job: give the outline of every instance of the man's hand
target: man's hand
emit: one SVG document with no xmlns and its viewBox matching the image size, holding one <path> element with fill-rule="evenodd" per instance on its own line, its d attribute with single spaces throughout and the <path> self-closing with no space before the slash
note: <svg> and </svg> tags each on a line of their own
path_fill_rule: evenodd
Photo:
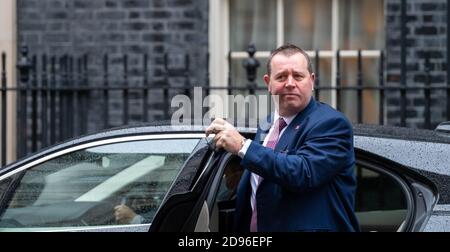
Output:
<svg viewBox="0 0 450 252">
<path fill-rule="evenodd" d="M 120 224 L 127 224 L 131 223 L 131 222 L 136 215 L 136 214 L 132 209 L 125 205 L 118 205 L 114 207 L 114 213 L 116 221 Z"/>
<path fill-rule="evenodd" d="M 222 148 L 229 152 L 233 154 L 237 154 L 241 148 L 242 141 L 244 138 L 231 124 L 221 118 L 217 118 L 209 125 L 205 132 L 207 137 L 210 134 L 215 134 L 214 140 L 216 148 L 216 150 Z"/>
</svg>

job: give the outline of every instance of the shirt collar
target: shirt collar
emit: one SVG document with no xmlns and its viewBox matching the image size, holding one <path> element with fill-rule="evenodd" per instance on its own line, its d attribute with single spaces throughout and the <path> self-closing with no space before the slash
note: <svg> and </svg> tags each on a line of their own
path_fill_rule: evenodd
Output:
<svg viewBox="0 0 450 252">
<path fill-rule="evenodd" d="M 285 121 L 287 125 L 288 126 L 292 121 L 298 114 L 299 113 L 295 114 L 289 117 L 282 117 Z M 275 110 L 274 115 L 274 121 L 273 119 L 274 123 L 280 116 L 277 110 Z"/>
</svg>

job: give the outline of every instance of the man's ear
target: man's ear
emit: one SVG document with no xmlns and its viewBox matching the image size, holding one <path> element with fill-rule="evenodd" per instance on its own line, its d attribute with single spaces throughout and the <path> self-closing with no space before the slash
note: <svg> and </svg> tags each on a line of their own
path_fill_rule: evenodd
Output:
<svg viewBox="0 0 450 252">
<path fill-rule="evenodd" d="M 266 73 L 263 77 L 263 79 L 268 88 L 268 89 L 270 93 L 270 76 L 267 74 Z"/>
<path fill-rule="evenodd" d="M 315 79 L 315 74 L 313 73 L 311 73 L 311 79 L 313 83 L 312 84 L 312 91 L 314 91 Z"/>
</svg>

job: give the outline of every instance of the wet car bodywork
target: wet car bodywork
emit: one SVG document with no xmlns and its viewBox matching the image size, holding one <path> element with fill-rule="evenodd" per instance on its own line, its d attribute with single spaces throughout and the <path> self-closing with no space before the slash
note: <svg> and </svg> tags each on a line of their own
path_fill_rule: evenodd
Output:
<svg viewBox="0 0 450 252">
<path fill-rule="evenodd" d="M 424 130 L 395 127 L 386 127 L 370 125 L 355 125 L 355 148 L 367 151 L 373 153 L 402 165 L 404 172 L 413 171 L 421 176 L 430 180 L 434 185 L 437 194 L 433 197 L 438 197 L 434 206 L 429 212 L 429 216 L 423 216 L 423 226 L 420 230 L 426 231 L 449 232 L 450 228 L 450 135 L 448 131 Z M 426 200 L 419 190 L 416 194 Z"/>
<path fill-rule="evenodd" d="M 239 163 L 238 158 L 222 151 L 214 152 L 210 145 L 210 141 L 204 137 L 204 126 L 170 126 L 164 125 L 157 125 L 126 127 L 82 137 L 48 148 L 2 168 L 0 172 L 0 230 L 5 231 L 220 231 L 229 231 L 229 225 L 233 215 L 233 207 L 218 201 L 219 195 L 223 188 L 224 170 L 233 163 Z M 25 220 L 36 207 L 49 206 L 44 204 L 23 207 L 19 205 L 12 210 L 11 204 L 26 173 L 47 162 L 88 149 L 94 149 L 101 154 L 101 146 L 132 143 L 124 148 L 120 148 L 119 153 L 127 152 L 127 148 L 133 149 L 139 141 L 154 141 L 159 140 L 158 144 L 183 139 L 196 139 L 195 145 L 179 163 L 179 170 L 173 171 L 173 179 L 164 180 L 166 191 L 160 192 L 158 202 L 151 219 L 147 223 L 119 225 L 113 221 L 110 211 L 112 204 L 93 204 L 102 200 L 82 200 L 91 197 L 101 189 L 114 187 L 109 182 L 114 178 L 122 178 L 116 174 L 79 196 L 75 196 L 76 207 L 83 201 L 85 209 L 71 215 L 71 222 L 62 222 L 58 224 L 35 226 L 33 220 Z M 366 125 L 354 125 L 354 139 L 357 162 L 356 172 L 361 193 L 357 194 L 357 213 L 364 231 L 450 231 L 450 165 L 448 161 L 450 156 L 450 136 L 435 131 Z M 99 167 L 109 167 L 112 159 L 107 156 L 94 161 Z M 251 139 L 257 129 L 245 128 L 238 128 L 241 133 Z M 159 150 L 152 154 L 152 158 L 177 148 L 176 144 L 163 151 Z M 96 220 L 102 211 L 109 217 L 104 223 Z M 135 172 L 139 167 L 138 162 L 129 161 Z M 111 195 L 121 192 L 127 185 L 116 189 Z M 78 169 L 79 165 L 75 163 L 70 169 Z M 172 154 L 165 156 L 164 161 L 168 161 Z M 379 193 L 380 188 L 386 188 L 385 192 Z M 146 160 L 139 156 L 138 161 Z M 19 211 L 25 210 L 25 214 L 20 214 Z M 69 218 L 60 215 L 60 219 Z"/>
</svg>

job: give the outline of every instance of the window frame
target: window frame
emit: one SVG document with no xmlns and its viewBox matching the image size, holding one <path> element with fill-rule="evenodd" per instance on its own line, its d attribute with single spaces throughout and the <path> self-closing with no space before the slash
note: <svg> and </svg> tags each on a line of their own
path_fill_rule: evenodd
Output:
<svg viewBox="0 0 450 252">
<path fill-rule="evenodd" d="M 415 211 L 414 204 L 413 193 L 410 188 L 406 182 L 408 180 L 401 175 L 387 168 L 388 164 L 376 163 L 370 160 L 376 157 L 364 153 L 360 157 L 356 159 L 355 165 L 363 166 L 366 169 L 379 174 L 382 174 L 394 180 L 400 187 L 405 196 L 406 208 L 407 214 L 406 212 L 406 217 L 403 223 L 396 232 L 403 232 L 408 231 L 408 227 L 409 227 L 413 220 L 414 212 Z M 356 150 L 355 148 L 355 152 L 359 152 Z"/>
<path fill-rule="evenodd" d="M 210 63 L 209 67 L 211 87 L 228 87 L 229 59 L 243 59 L 248 57 L 248 53 L 244 51 L 231 51 L 229 42 L 230 36 L 230 30 L 229 23 L 230 17 L 229 0 L 209 0 L 209 41 Z M 331 50 L 318 50 L 319 54 L 319 59 L 331 59 L 331 89 L 336 88 L 337 64 L 337 52 L 339 48 L 339 2 L 344 0 L 332 0 L 332 35 Z M 275 0 L 277 8 L 276 13 L 276 41 L 277 46 L 281 46 L 284 42 L 284 0 Z M 381 50 L 361 50 L 361 54 L 362 60 L 367 59 L 379 59 L 381 54 Z M 340 59 L 357 59 L 358 55 L 358 48 L 351 50 L 339 50 L 340 55 Z M 257 51 L 255 55 L 256 59 L 265 59 L 269 57 L 271 51 Z M 337 108 L 337 90 L 332 89 L 330 106 Z M 225 97 L 227 90 L 212 90 L 212 93 Z M 316 58 L 316 51 L 307 50 L 308 55 L 312 58 Z"/>
</svg>

